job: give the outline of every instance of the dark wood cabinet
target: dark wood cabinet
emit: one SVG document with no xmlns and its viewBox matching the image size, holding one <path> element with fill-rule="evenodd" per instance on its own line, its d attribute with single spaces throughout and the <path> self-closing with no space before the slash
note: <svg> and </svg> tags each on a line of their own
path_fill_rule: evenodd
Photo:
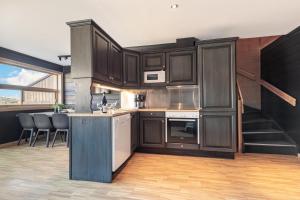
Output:
<svg viewBox="0 0 300 200">
<path fill-rule="evenodd" d="M 122 67 L 122 49 L 113 43 L 111 43 L 110 55 L 109 76 L 110 77 L 108 77 L 111 82 L 117 85 L 122 85 L 122 74 L 123 76 Z"/>
<path fill-rule="evenodd" d="M 154 71 L 165 70 L 165 53 L 147 53 L 142 55 L 142 63 L 143 71 Z"/>
<path fill-rule="evenodd" d="M 140 67 L 139 54 L 135 52 L 129 51 L 124 51 L 123 54 L 123 83 L 125 87 L 136 87 L 139 85 L 140 79 Z"/>
<path fill-rule="evenodd" d="M 137 139 L 139 139 L 138 135 L 139 129 L 139 114 L 136 112 L 132 113 L 131 114 L 131 151 L 134 152 L 136 148 L 137 148 L 139 144 L 139 140 Z"/>
<path fill-rule="evenodd" d="M 236 152 L 236 112 L 211 112 L 207 113 L 200 114 L 200 149 L 207 151 Z"/>
<path fill-rule="evenodd" d="M 196 51 L 192 50 L 188 51 L 186 51 L 170 52 L 166 54 L 166 61 L 167 71 L 166 75 L 168 85 L 172 85 L 197 84 L 197 74 Z"/>
<path fill-rule="evenodd" d="M 108 81 L 109 74 L 109 70 L 110 50 L 110 42 L 108 38 L 107 38 L 100 32 L 96 29 L 94 29 L 93 34 L 93 46 L 94 52 L 93 59 L 94 57 L 93 72 L 93 77 L 101 81 Z"/>
<path fill-rule="evenodd" d="M 200 99 L 200 103 L 202 110 L 207 111 L 236 111 L 236 92 L 235 63 L 235 42 L 224 42 L 220 43 L 204 44 L 198 46 L 198 74 L 200 89 L 201 98 Z"/>
<path fill-rule="evenodd" d="M 140 146 L 143 147 L 161 147 L 159 148 L 165 147 L 165 118 L 159 117 L 140 116 Z"/>
</svg>

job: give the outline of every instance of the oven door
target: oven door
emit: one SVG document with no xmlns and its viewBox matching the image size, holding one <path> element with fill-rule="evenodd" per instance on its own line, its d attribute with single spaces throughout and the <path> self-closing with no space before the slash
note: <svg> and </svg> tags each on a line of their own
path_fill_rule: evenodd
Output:
<svg viewBox="0 0 300 200">
<path fill-rule="evenodd" d="M 197 144 L 198 142 L 198 119 L 192 118 L 168 118 L 167 121 L 167 142 L 170 143 L 180 143 Z"/>
</svg>

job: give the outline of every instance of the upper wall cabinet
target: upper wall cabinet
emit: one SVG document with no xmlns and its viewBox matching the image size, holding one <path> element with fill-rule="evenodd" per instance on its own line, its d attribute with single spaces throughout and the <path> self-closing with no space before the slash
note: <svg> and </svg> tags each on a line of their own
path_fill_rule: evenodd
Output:
<svg viewBox="0 0 300 200">
<path fill-rule="evenodd" d="M 198 75 L 199 79 L 200 91 L 201 96 L 200 101 L 201 108 L 205 111 L 236 111 L 236 92 L 235 63 L 235 42 L 219 42 L 221 43 L 200 44 L 198 47 Z"/>
<path fill-rule="evenodd" d="M 123 76 L 122 69 L 122 49 L 118 47 L 118 46 L 113 43 L 111 43 L 111 48 L 110 57 L 111 55 L 110 62 L 110 67 L 108 71 L 109 71 L 109 78 L 111 82 L 117 85 L 122 85 L 122 74 Z"/>
<path fill-rule="evenodd" d="M 156 71 L 165 70 L 165 53 L 147 53 L 142 55 L 142 63 L 143 71 Z"/>
<path fill-rule="evenodd" d="M 93 35 L 93 47 L 94 45 L 93 51 L 94 49 L 94 56 L 93 54 L 94 60 L 94 74 L 93 76 L 97 79 L 101 81 L 108 81 L 109 75 L 109 70 L 110 50 L 110 43 L 109 39 L 105 37 L 102 33 L 95 29 L 94 28 Z"/>
<path fill-rule="evenodd" d="M 123 77 L 122 60 L 122 47 L 119 45 L 104 31 L 92 20 L 80 20 L 82 21 L 69 22 L 68 24 L 71 28 L 71 47 L 72 61 L 71 72 L 72 78 L 92 78 L 92 80 L 102 83 L 115 86 L 121 86 Z"/>
<path fill-rule="evenodd" d="M 197 74 L 196 70 L 197 66 L 196 59 L 196 51 L 194 50 L 189 50 L 191 51 L 186 51 L 170 52 L 166 54 L 166 58 L 167 72 L 166 74 L 167 78 L 167 84 L 170 85 L 174 85 L 197 84 Z"/>
<path fill-rule="evenodd" d="M 139 54 L 135 52 L 131 51 L 128 51 L 124 50 L 123 55 L 123 82 L 125 87 L 136 87 L 139 85 L 140 75 L 140 65 Z"/>
</svg>

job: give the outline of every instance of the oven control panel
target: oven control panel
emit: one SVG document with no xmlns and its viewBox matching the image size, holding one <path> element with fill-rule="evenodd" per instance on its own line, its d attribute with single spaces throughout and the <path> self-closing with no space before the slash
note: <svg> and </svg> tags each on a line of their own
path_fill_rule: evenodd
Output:
<svg viewBox="0 0 300 200">
<path fill-rule="evenodd" d="M 169 118 L 197 118 L 198 120 L 199 116 L 199 112 L 193 112 L 195 111 L 190 112 L 186 111 L 182 112 L 177 112 L 167 111 L 166 113 L 166 117 Z"/>
</svg>

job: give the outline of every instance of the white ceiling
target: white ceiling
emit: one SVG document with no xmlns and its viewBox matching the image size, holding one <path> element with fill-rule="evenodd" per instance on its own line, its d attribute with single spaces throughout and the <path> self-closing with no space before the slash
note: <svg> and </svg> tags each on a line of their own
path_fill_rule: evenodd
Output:
<svg viewBox="0 0 300 200">
<path fill-rule="evenodd" d="M 64 22 L 91 18 L 118 42 L 123 46 L 133 46 L 162 43 L 175 42 L 175 38 L 190 37 L 195 37 L 202 39 L 236 36 L 243 37 L 249 37 L 285 34 L 300 25 L 300 0 L 294 0 L 46 0 L 0 0 L 0 46 L 14 50 L 60 64 L 57 55 L 70 54 L 70 45 L 69 28 Z M 174 10 L 169 7 L 175 2 L 180 7 Z"/>
</svg>

